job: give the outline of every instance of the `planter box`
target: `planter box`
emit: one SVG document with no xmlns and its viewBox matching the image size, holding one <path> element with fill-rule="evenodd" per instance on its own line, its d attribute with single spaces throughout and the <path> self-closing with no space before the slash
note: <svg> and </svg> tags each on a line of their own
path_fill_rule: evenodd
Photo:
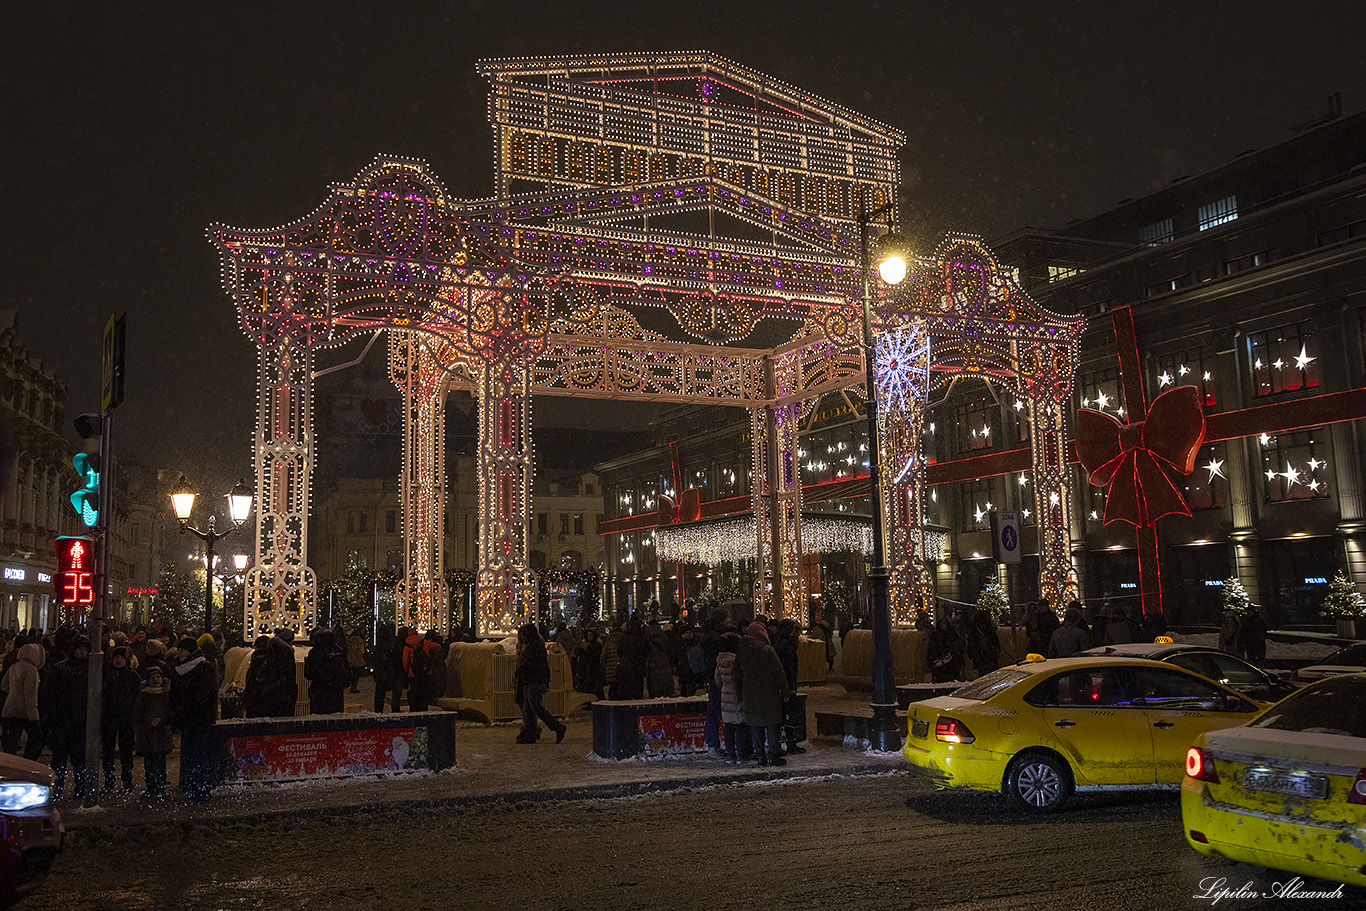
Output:
<svg viewBox="0 0 1366 911">
<path fill-rule="evenodd" d="M 1337 618 L 1335 622 L 1337 635 L 1342 638 L 1357 639 L 1366 638 L 1366 618 Z"/>
</svg>

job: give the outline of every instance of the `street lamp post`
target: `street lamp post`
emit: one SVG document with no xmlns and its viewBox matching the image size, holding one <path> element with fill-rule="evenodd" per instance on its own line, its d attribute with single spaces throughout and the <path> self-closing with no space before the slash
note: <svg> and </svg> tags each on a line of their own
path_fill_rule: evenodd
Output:
<svg viewBox="0 0 1366 911">
<path fill-rule="evenodd" d="M 233 558 L 235 571 L 234 577 L 236 582 L 242 587 L 244 615 L 247 607 L 247 595 L 245 587 L 245 582 L 247 566 L 250 558 L 246 553 L 235 553 Z M 225 602 L 225 613 L 227 606 Z"/>
<path fill-rule="evenodd" d="M 229 503 L 229 514 L 234 526 L 221 532 L 215 531 L 215 516 L 210 515 L 208 529 L 203 531 L 188 525 L 196 495 L 185 476 L 181 475 L 171 496 L 174 512 L 179 522 L 182 533 L 190 532 L 204 542 L 206 550 L 206 603 L 204 632 L 212 632 L 213 587 L 212 587 L 215 544 L 229 535 L 246 520 L 252 506 L 253 494 L 246 486 L 244 480 L 240 480 L 227 496 Z"/>
<path fill-rule="evenodd" d="M 873 509 L 872 526 L 873 542 L 872 565 L 868 575 L 872 596 L 872 626 L 873 646 L 871 719 L 868 732 L 871 749 L 890 753 L 901 749 L 902 741 L 896 717 L 897 704 L 894 692 L 894 671 L 890 640 L 891 618 L 889 599 L 889 575 L 885 560 L 882 523 L 883 513 L 879 471 L 877 405 L 875 378 L 875 349 L 872 327 L 870 225 L 872 219 L 890 210 L 895 203 L 889 202 L 871 211 L 867 211 L 866 198 L 861 202 L 858 218 L 860 245 L 862 288 L 862 325 L 866 372 L 866 408 L 870 494 Z M 906 275 L 906 259 L 898 252 L 885 256 L 879 263 L 880 278 L 888 284 L 898 284 Z"/>
</svg>

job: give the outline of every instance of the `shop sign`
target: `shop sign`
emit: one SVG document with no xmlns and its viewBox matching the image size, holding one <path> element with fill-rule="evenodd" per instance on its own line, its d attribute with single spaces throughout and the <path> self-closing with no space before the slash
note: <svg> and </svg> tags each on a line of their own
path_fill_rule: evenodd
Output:
<svg viewBox="0 0 1366 911">
<path fill-rule="evenodd" d="M 1305 577 L 1304 580 L 1305 584 L 1312 585 L 1325 585 L 1329 583 L 1326 577 Z"/>
<path fill-rule="evenodd" d="M 293 780 L 387 773 L 427 768 L 427 728 L 383 728 L 298 734 L 270 734 L 226 739 L 226 747 L 235 768 L 234 778 L 243 781 Z"/>
<path fill-rule="evenodd" d="M 1223 580 L 1204 580 L 1203 584 L 1207 587 L 1221 587 L 1225 584 Z"/>
<path fill-rule="evenodd" d="M 1120 589 L 1128 590 L 1132 590 L 1137 589 L 1137 583 L 1131 582 L 1122 582 L 1118 585 Z"/>
<path fill-rule="evenodd" d="M 5 580 L 12 582 L 24 582 L 26 577 L 26 570 L 19 567 L 6 566 L 3 570 Z"/>
<path fill-rule="evenodd" d="M 52 574 L 40 571 L 37 574 L 38 583 L 43 584 L 50 584 L 52 581 Z"/>
</svg>

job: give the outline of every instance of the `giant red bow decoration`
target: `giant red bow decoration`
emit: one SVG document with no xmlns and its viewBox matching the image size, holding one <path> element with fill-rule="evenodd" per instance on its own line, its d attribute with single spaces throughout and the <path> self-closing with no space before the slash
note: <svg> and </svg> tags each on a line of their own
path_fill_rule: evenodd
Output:
<svg viewBox="0 0 1366 911">
<path fill-rule="evenodd" d="M 1205 434 L 1205 420 L 1197 388 L 1185 385 L 1158 395 L 1143 420 L 1123 426 L 1107 413 L 1084 409 L 1077 411 L 1077 451 L 1093 485 L 1107 487 L 1104 522 L 1125 521 L 1139 527 L 1150 526 L 1166 514 L 1191 515 L 1183 496 L 1169 474 L 1172 470 L 1187 475 L 1194 469 L 1196 456 Z"/>
</svg>

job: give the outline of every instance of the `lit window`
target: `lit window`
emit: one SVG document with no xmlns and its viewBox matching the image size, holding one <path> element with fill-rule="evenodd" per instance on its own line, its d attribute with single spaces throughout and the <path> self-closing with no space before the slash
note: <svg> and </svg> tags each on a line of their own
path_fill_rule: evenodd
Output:
<svg viewBox="0 0 1366 911">
<path fill-rule="evenodd" d="M 1198 228 L 1202 231 L 1210 228 L 1236 219 L 1238 215 L 1236 195 L 1232 195 L 1198 208 Z"/>
<path fill-rule="evenodd" d="M 1319 383 L 1318 358 L 1313 354 L 1314 340 L 1312 329 L 1308 323 L 1298 323 L 1262 332 L 1249 333 L 1248 342 L 1255 396 L 1264 396 L 1317 387 Z"/>
<path fill-rule="evenodd" d="M 1174 239 L 1173 222 L 1171 218 L 1167 218 L 1140 228 L 1140 241 L 1149 246 L 1155 246 L 1170 242 Z"/>
<path fill-rule="evenodd" d="M 1050 264 L 1048 267 L 1048 279 L 1049 283 L 1065 280 L 1080 274 L 1086 271 L 1080 267 L 1056 265 Z"/>
</svg>

